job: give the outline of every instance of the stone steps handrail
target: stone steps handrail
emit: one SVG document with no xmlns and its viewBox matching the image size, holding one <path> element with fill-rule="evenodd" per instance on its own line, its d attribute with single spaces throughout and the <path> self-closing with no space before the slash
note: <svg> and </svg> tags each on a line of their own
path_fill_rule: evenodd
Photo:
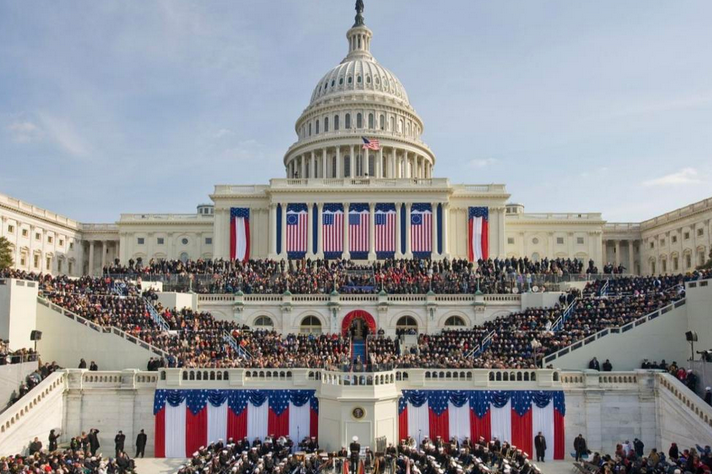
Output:
<svg viewBox="0 0 712 474">
<path fill-rule="evenodd" d="M 27 417 L 49 394 L 59 389 L 64 390 L 65 386 L 65 372 L 55 372 L 47 377 L 10 407 L 0 415 L 0 435 L 7 433 L 15 424 L 23 422 L 23 418 Z"/>
<path fill-rule="evenodd" d="M 626 324 L 622 326 L 609 327 L 601 330 L 583 339 L 579 340 L 560 350 L 544 357 L 544 364 L 547 364 L 563 356 L 610 334 L 618 334 L 626 332 L 667 313 L 677 308 L 686 304 L 686 299 L 682 298 L 664 307 L 658 309 Z"/>
<path fill-rule="evenodd" d="M 114 326 L 102 326 L 95 323 L 53 303 L 43 297 L 37 296 L 38 303 L 55 311 L 71 319 L 100 333 L 111 333 L 152 352 L 164 358 L 169 358 L 169 353 L 135 336 L 131 335 L 120 329 Z"/>
<path fill-rule="evenodd" d="M 712 432 L 712 407 L 706 404 L 703 399 L 670 374 L 664 373 L 659 373 L 657 379 L 658 390 L 668 392 L 680 402 L 679 405 L 688 409 L 694 417 L 696 417 Z"/>
<path fill-rule="evenodd" d="M 170 327 L 165 320 L 155 308 L 153 304 L 146 297 L 142 297 L 143 301 L 146 306 L 153 321 L 164 331 L 169 331 Z"/>
<path fill-rule="evenodd" d="M 579 298 L 575 298 L 572 302 L 564 311 L 560 317 L 552 324 L 551 329 L 553 331 L 557 331 L 569 317 L 571 312 L 573 312 L 575 306 L 579 300 Z"/>
</svg>

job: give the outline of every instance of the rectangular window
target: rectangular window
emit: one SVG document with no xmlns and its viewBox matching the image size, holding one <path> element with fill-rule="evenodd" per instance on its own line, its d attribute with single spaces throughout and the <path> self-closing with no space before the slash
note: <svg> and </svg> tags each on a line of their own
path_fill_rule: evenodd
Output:
<svg viewBox="0 0 712 474">
<path fill-rule="evenodd" d="M 25 255 L 22 255 L 20 261 L 20 263 L 22 267 L 26 266 L 26 259 Z"/>
<path fill-rule="evenodd" d="M 671 239 L 672 243 L 676 243 L 677 241 L 677 236 L 672 236 Z"/>
<path fill-rule="evenodd" d="M 164 243 L 164 238 L 159 237 L 158 239 L 157 237 L 157 244 L 159 245 L 163 245 Z"/>
<path fill-rule="evenodd" d="M 58 260 L 58 265 L 57 269 L 58 273 L 61 273 L 62 269 L 62 260 Z"/>
<path fill-rule="evenodd" d="M 584 238 L 582 237 L 577 237 L 577 244 L 582 245 L 584 244 Z"/>
<path fill-rule="evenodd" d="M 51 268 L 51 258 L 47 257 L 46 260 L 46 270 L 48 270 L 48 272 Z"/>
<path fill-rule="evenodd" d="M 653 249 L 654 247 L 654 242 L 650 242 L 650 248 Z"/>
<path fill-rule="evenodd" d="M 662 260 L 662 271 L 665 272 L 667 271 L 667 262 L 666 260 Z"/>
<path fill-rule="evenodd" d="M 700 228 L 701 229 L 697 229 L 697 236 L 703 236 L 704 232 L 704 229 Z"/>
<path fill-rule="evenodd" d="M 26 229 L 22 229 L 22 236 L 24 237 L 28 237 L 28 230 Z"/>
<path fill-rule="evenodd" d="M 208 245 L 212 245 L 212 237 L 206 237 L 205 240 L 205 244 Z"/>
<path fill-rule="evenodd" d="M 69 249 L 72 250 L 73 250 L 74 246 L 74 244 L 75 243 L 71 242 L 69 244 Z"/>
<path fill-rule="evenodd" d="M 676 257 L 674 257 L 673 260 L 673 270 L 677 271 L 679 267 L 679 259 Z"/>
<path fill-rule="evenodd" d="M 8 233 L 14 233 L 14 226 L 10 225 L 8 225 Z"/>
<path fill-rule="evenodd" d="M 143 245 L 144 243 L 144 238 L 140 237 L 138 238 L 137 239 L 137 244 L 139 245 Z"/>
<path fill-rule="evenodd" d="M 73 266 L 72 262 L 69 262 L 68 265 L 68 274 L 72 275 Z"/>
<path fill-rule="evenodd" d="M 64 245 L 64 242 L 61 238 L 59 241 L 59 245 L 60 247 Z"/>
<path fill-rule="evenodd" d="M 557 237 L 557 244 L 561 245 L 564 244 L 564 238 L 562 237 Z"/>
<path fill-rule="evenodd" d="M 691 256 L 692 255 L 688 254 L 684 256 L 686 257 L 685 258 L 686 268 L 688 268 L 688 270 L 691 266 Z"/>
<path fill-rule="evenodd" d="M 51 243 L 53 242 L 53 238 L 52 236 L 48 236 L 47 241 L 49 242 L 47 243 Z"/>
<path fill-rule="evenodd" d="M 35 239 L 37 240 L 41 240 L 41 234 L 39 233 L 35 233 Z"/>
<path fill-rule="evenodd" d="M 509 237 L 508 240 L 508 244 L 513 244 L 515 243 L 515 239 L 513 237 Z"/>
<path fill-rule="evenodd" d="M 34 267 L 35 268 L 39 268 L 40 263 L 40 259 L 39 255 L 34 255 L 33 261 Z"/>
<path fill-rule="evenodd" d="M 661 247 L 662 246 L 666 245 L 665 244 L 665 240 L 664 238 L 660 240 Z"/>
<path fill-rule="evenodd" d="M 689 232 L 685 232 L 684 234 L 684 238 L 685 240 L 689 240 L 690 236 L 690 233 Z"/>
</svg>

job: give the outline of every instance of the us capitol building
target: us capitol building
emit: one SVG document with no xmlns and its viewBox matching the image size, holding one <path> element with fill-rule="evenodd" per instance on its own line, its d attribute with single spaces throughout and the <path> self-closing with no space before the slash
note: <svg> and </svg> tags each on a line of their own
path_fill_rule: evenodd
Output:
<svg viewBox="0 0 712 474">
<path fill-rule="evenodd" d="M 232 208 L 249 209 L 250 258 L 305 258 L 325 256 L 324 217 L 328 209 L 357 209 L 368 216 L 367 233 L 359 236 L 366 247 L 358 256 L 349 254 L 349 225 L 344 225 L 339 234 L 341 257 L 374 260 L 385 256 L 376 250 L 376 214 L 379 208 L 395 213 L 394 246 L 390 255 L 395 257 L 468 258 L 468 213 L 471 208 L 487 208 L 489 257 L 570 258 L 593 260 L 600 270 L 606 262 L 624 265 L 632 273 L 686 271 L 703 262 L 711 247 L 712 198 L 640 223 L 607 224 L 600 213 L 542 214 L 525 213 L 523 205 L 508 202 L 510 196 L 504 184 L 452 184 L 449 179 L 434 177 L 436 154 L 421 139 L 425 123 L 416 112 L 402 83 L 394 74 L 379 63 L 370 52 L 373 35 L 358 12 L 354 26 L 346 32 L 348 51 L 345 58 L 317 82 L 308 105 L 295 124 L 297 139 L 283 155 L 286 177 L 271 179 L 269 184 L 241 185 L 216 185 L 209 204 L 199 205 L 195 214 L 122 214 L 115 224 L 84 224 L 4 195 L 0 195 L 0 235 L 8 238 L 13 245 L 15 266 L 24 270 L 74 274 L 97 274 L 103 266 L 118 257 L 123 263 L 131 259 L 185 259 L 230 258 Z M 306 218 L 306 251 L 296 257 L 288 253 L 287 212 L 296 207 Z M 431 210 L 432 222 L 428 229 L 429 253 L 417 252 L 410 224 L 415 209 Z M 364 139 L 381 144 L 370 149 L 364 148 Z"/>
</svg>

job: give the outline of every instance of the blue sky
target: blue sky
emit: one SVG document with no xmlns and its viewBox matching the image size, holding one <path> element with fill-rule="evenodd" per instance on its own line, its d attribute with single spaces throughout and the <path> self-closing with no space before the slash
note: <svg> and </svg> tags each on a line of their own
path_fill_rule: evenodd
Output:
<svg viewBox="0 0 712 474">
<path fill-rule="evenodd" d="M 214 184 L 265 183 L 272 177 L 283 177 L 282 155 L 296 138 L 293 127 L 319 78 L 347 54 L 345 32 L 353 22 L 353 0 L 91 1 L 0 0 L 0 191 L 85 222 L 115 222 L 121 212 L 194 212 L 196 204 L 207 201 Z M 437 154 L 436 176 L 450 178 L 453 183 L 506 183 L 513 201 L 523 203 L 529 212 L 602 212 L 609 221 L 640 221 L 712 195 L 712 1 L 538 1 L 532 0 L 415 2 L 408 0 L 366 0 L 365 23 L 375 32 L 371 52 L 400 78 L 425 125 L 424 139 Z"/>
</svg>

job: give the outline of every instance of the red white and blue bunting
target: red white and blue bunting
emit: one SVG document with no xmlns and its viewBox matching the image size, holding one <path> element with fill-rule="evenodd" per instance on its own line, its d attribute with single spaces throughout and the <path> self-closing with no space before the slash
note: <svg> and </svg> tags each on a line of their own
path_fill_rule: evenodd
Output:
<svg viewBox="0 0 712 474">
<path fill-rule="evenodd" d="M 155 392 L 154 403 L 155 433 L 155 457 L 180 458 L 189 457 L 202 446 L 220 440 L 249 438 L 251 442 L 256 437 L 263 438 L 268 435 L 281 436 L 288 435 L 296 444 L 307 436 L 318 436 L 318 401 L 314 390 L 174 390 L 160 389 Z"/>
<path fill-rule="evenodd" d="M 532 457 L 535 436 L 541 431 L 551 448 L 547 449 L 545 459 L 563 459 L 565 454 L 565 434 L 564 429 L 565 401 L 563 391 L 478 391 L 456 390 L 404 390 L 399 402 L 399 438 L 413 437 L 419 444 L 426 436 L 433 440 L 439 435 L 446 441 L 456 436 L 461 440 L 468 437 L 476 442 L 481 436 L 487 441 L 496 438 L 503 442 L 507 441 Z"/>
</svg>

